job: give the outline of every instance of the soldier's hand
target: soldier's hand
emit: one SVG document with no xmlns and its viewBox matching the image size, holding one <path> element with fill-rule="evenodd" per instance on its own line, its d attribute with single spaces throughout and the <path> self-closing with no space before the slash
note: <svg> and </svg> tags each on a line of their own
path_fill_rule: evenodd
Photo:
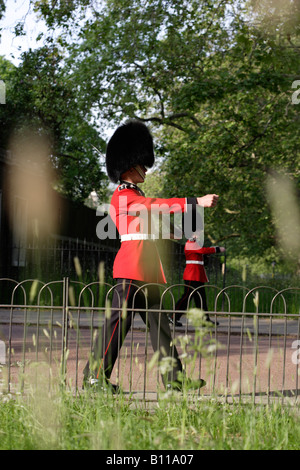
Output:
<svg viewBox="0 0 300 470">
<path fill-rule="evenodd" d="M 199 205 L 203 207 L 213 207 L 217 204 L 219 196 L 215 194 L 209 194 L 202 197 L 198 197 L 197 200 L 198 205 Z"/>
<path fill-rule="evenodd" d="M 224 252 L 227 250 L 223 247 L 220 247 L 220 252 Z"/>
</svg>

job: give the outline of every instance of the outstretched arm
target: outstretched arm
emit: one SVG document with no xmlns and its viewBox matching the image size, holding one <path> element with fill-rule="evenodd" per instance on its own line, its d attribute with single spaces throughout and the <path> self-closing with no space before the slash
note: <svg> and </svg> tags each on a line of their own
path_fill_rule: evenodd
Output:
<svg viewBox="0 0 300 470">
<path fill-rule="evenodd" d="M 213 207 L 217 204 L 219 196 L 215 194 L 208 194 L 202 197 L 198 197 L 197 200 L 198 205 L 202 206 L 203 207 Z"/>
<path fill-rule="evenodd" d="M 121 191 L 121 195 L 127 200 L 124 206 L 129 214 L 130 212 L 131 206 L 134 205 L 134 212 L 139 211 L 147 210 L 151 210 L 154 212 L 169 212 L 171 208 L 171 212 L 185 212 L 187 204 L 197 205 L 197 204 L 203 207 L 213 207 L 217 204 L 219 196 L 215 194 L 209 194 L 202 197 L 172 198 L 162 199 L 164 198 L 153 198 L 142 196 L 135 191 L 129 189 L 125 189 Z"/>
</svg>

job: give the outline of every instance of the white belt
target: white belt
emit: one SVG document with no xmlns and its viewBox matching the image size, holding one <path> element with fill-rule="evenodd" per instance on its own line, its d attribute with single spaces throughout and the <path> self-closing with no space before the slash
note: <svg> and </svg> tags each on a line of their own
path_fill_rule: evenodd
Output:
<svg viewBox="0 0 300 470">
<path fill-rule="evenodd" d="M 121 242 L 135 240 L 156 240 L 156 236 L 154 235 L 148 234 L 136 233 L 134 234 L 127 234 L 121 235 Z"/>
<path fill-rule="evenodd" d="M 186 261 L 186 264 L 193 264 L 200 265 L 204 265 L 204 262 L 202 261 L 190 260 L 192 261 Z"/>
</svg>

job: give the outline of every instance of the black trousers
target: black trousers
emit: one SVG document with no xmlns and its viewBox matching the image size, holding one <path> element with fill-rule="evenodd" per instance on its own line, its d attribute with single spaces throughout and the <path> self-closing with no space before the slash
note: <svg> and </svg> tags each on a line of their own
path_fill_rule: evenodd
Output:
<svg viewBox="0 0 300 470">
<path fill-rule="evenodd" d="M 196 307 L 205 311 L 208 311 L 207 303 L 206 299 L 205 286 L 204 288 L 205 283 L 198 281 L 185 281 L 186 286 L 185 286 L 183 295 L 177 302 L 175 306 L 175 316 L 176 320 L 180 319 L 183 313 L 176 312 L 176 310 L 187 310 L 188 302 L 190 306 L 193 299 L 194 300 Z M 198 287 L 199 289 L 190 296 L 191 292 Z"/>
<path fill-rule="evenodd" d="M 158 286 L 153 285 L 147 286 L 147 297 L 139 288 L 145 284 L 143 282 L 124 279 L 117 279 L 117 284 L 114 290 L 110 316 L 106 316 L 101 333 L 97 338 L 94 345 L 91 356 L 84 370 L 84 376 L 87 378 L 90 374 L 98 378 L 103 375 L 109 379 L 121 348 L 127 334 L 130 329 L 135 312 L 131 312 L 130 309 L 148 308 L 159 309 L 160 303 L 160 294 Z M 172 369 L 161 376 L 165 385 L 177 379 L 177 373 L 182 371 L 182 365 L 176 348 L 173 344 L 171 347 L 172 338 L 168 319 L 166 314 L 158 312 L 148 312 L 148 319 L 145 311 L 139 313 L 144 322 L 149 328 L 151 342 L 154 351 L 159 351 L 159 362 L 165 357 L 169 357 L 173 358 L 172 365 Z M 126 301 L 126 310 L 122 307 Z M 124 316 L 124 310 L 127 312 Z"/>
</svg>

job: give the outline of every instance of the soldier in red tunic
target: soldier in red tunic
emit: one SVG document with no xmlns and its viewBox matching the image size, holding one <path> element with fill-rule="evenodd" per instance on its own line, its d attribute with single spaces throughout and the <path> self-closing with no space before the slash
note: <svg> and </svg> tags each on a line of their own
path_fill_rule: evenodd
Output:
<svg viewBox="0 0 300 470">
<path fill-rule="evenodd" d="M 216 253 L 225 252 L 225 248 L 216 246 L 210 247 L 203 247 L 198 244 L 197 237 L 193 237 L 186 242 L 184 251 L 186 260 L 186 265 L 183 276 L 183 280 L 185 281 L 185 286 L 183 296 L 176 302 L 175 310 L 185 311 L 193 298 L 194 299 L 196 307 L 207 312 L 208 310 L 204 285 L 208 280 L 204 266 L 204 260 L 203 255 L 206 255 Z M 182 326 L 180 319 L 183 313 L 177 312 L 169 316 L 169 321 L 176 326 Z M 204 318 L 207 321 L 214 323 L 207 313 Z M 198 289 L 193 293 L 192 293 L 194 289 Z"/>
<path fill-rule="evenodd" d="M 117 386 L 110 383 L 109 379 L 124 339 L 131 326 L 133 315 L 129 309 L 145 309 L 146 305 L 145 296 L 140 287 L 147 283 L 166 283 L 161 261 L 154 241 L 155 237 L 151 232 L 151 214 L 165 212 L 183 212 L 187 210 L 188 205 L 200 205 L 204 207 L 213 207 L 217 204 L 218 196 L 213 194 L 197 198 L 147 198 L 137 184 L 143 183 L 148 169 L 154 165 L 154 154 L 152 137 L 148 129 L 141 121 L 129 120 L 115 131 L 108 143 L 106 154 L 106 165 L 109 178 L 115 183 L 120 183 L 112 195 L 110 215 L 118 230 L 121 240 L 121 247 L 116 256 L 113 268 L 113 276 L 116 281 L 110 317 L 105 318 L 102 334 L 96 340 L 91 357 L 84 370 L 84 384 L 90 383 L 102 387 L 108 387 L 113 391 L 117 391 Z M 182 384 L 182 366 L 176 347 L 172 343 L 171 333 L 167 315 L 149 311 L 148 323 L 153 350 L 158 351 L 160 361 L 165 357 L 172 357 L 173 368 L 162 377 L 165 386 L 181 390 Z M 157 285 L 147 286 L 147 309 L 159 309 L 160 301 L 159 289 Z M 122 305 L 125 300 L 128 311 L 126 318 L 122 315 Z M 197 380 L 197 388 L 205 385 L 204 379 Z M 140 312 L 142 318 L 146 324 L 146 313 Z"/>
</svg>

